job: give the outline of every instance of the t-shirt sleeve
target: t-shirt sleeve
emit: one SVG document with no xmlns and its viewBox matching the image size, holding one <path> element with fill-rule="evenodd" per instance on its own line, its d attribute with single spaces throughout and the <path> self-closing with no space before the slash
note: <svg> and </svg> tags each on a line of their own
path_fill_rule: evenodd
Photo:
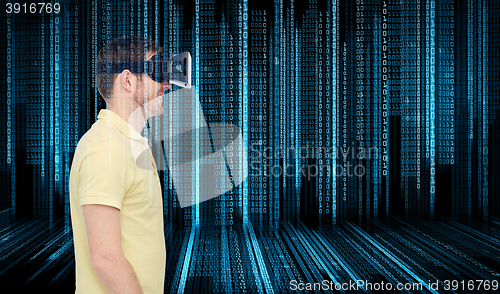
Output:
<svg viewBox="0 0 500 294">
<path fill-rule="evenodd" d="M 79 195 L 80 205 L 93 204 L 100 204 L 115 207 L 121 210 L 123 199 L 127 190 L 127 155 L 123 146 L 118 142 L 111 140 L 104 140 L 84 147 L 79 173 Z"/>
</svg>

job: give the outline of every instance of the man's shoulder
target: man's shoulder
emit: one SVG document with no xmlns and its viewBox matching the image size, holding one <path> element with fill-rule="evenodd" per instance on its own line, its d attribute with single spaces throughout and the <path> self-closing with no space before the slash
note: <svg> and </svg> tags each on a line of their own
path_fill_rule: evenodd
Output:
<svg viewBox="0 0 500 294">
<path fill-rule="evenodd" d="M 96 149 L 104 151 L 103 146 L 117 147 L 121 147 L 120 150 L 116 150 L 117 152 L 122 151 L 127 149 L 127 145 L 125 143 L 121 134 L 117 133 L 115 129 L 111 126 L 107 126 L 104 120 L 97 120 L 92 126 L 80 139 L 78 143 L 75 152 L 75 156 L 77 152 L 80 154 Z"/>
</svg>

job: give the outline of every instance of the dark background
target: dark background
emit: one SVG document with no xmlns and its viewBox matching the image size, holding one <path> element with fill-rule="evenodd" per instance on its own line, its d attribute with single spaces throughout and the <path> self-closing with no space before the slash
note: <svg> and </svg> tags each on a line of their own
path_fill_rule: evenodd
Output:
<svg viewBox="0 0 500 294">
<path fill-rule="evenodd" d="M 73 155 L 79 139 L 91 127 L 104 103 L 96 90 L 93 59 L 102 46 L 122 35 L 142 35 L 156 41 L 173 53 L 187 51 L 193 55 L 193 83 L 200 87 L 200 100 L 207 123 L 226 121 L 239 125 L 248 136 L 247 145 L 262 141 L 261 148 L 321 146 L 344 148 L 375 147 L 380 151 L 377 158 L 350 159 L 350 164 L 366 166 L 367 174 L 361 177 L 323 175 L 311 176 L 307 171 L 296 176 L 273 175 L 271 167 L 328 165 L 333 171 L 343 158 L 258 158 L 255 165 L 272 176 L 249 177 L 246 183 L 219 197 L 190 208 L 180 209 L 169 171 L 158 171 L 164 193 L 166 239 L 169 245 L 165 290 L 173 291 L 184 285 L 186 292 L 287 291 L 290 279 L 319 283 L 323 279 L 343 281 L 357 277 L 373 281 L 405 281 L 439 279 L 498 279 L 499 233 L 499 141 L 498 26 L 499 4 L 494 1 L 435 0 L 434 18 L 430 1 L 216 1 L 197 4 L 193 1 L 151 2 L 87 1 L 62 1 L 60 14 L 1 13 L 0 80 L 0 146 L 0 237 L 0 281 L 28 287 L 50 287 L 72 291 L 74 284 L 74 260 L 68 197 L 68 181 Z M 184 282 L 179 275 L 188 272 Z M 209 241 L 219 239 L 220 246 Z M 345 264 L 356 274 L 349 274 Z M 389 257 L 397 255 L 399 263 Z"/>
</svg>

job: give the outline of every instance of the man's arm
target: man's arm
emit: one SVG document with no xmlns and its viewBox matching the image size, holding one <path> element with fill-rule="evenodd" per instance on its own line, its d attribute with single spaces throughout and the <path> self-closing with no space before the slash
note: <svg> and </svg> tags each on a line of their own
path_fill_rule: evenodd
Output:
<svg viewBox="0 0 500 294">
<path fill-rule="evenodd" d="M 117 293 L 132 293 L 134 294 L 143 293 L 135 273 L 123 252 L 121 244 L 121 235 L 120 210 L 114 207 L 104 205 L 92 204 L 82 205 L 83 216 L 85 227 L 90 260 L 92 266 L 98 278 L 108 293 L 112 294 Z"/>
</svg>

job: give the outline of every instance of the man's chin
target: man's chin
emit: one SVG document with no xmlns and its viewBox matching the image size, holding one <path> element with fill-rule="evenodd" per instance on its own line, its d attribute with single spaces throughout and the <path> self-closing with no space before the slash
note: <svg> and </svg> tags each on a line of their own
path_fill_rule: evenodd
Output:
<svg viewBox="0 0 500 294">
<path fill-rule="evenodd" d="M 164 110 L 165 111 L 163 107 L 161 105 L 160 108 L 157 110 L 159 110 L 158 114 L 154 115 L 156 116 L 164 114 Z"/>
<path fill-rule="evenodd" d="M 157 116 L 163 114 L 165 110 L 164 109 L 163 107 L 160 99 L 156 99 L 146 103 L 144 106 L 145 113 L 147 117 Z"/>
<path fill-rule="evenodd" d="M 150 114 L 149 117 L 158 116 L 163 114 L 165 110 L 164 109 L 160 104 L 159 106 L 154 109 L 150 112 L 151 116 Z"/>
</svg>

